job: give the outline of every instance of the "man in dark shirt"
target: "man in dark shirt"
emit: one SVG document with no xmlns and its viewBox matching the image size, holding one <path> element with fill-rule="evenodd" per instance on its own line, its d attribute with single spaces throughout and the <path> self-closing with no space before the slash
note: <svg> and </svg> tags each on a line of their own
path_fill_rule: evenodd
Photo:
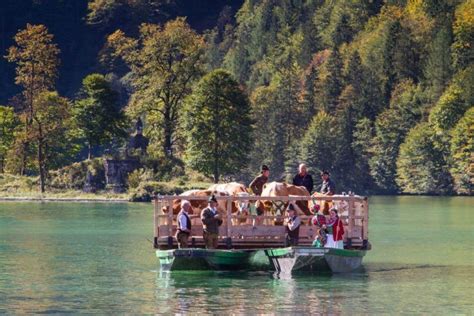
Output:
<svg viewBox="0 0 474 316">
<path fill-rule="evenodd" d="M 261 169 L 261 173 L 259 176 L 255 177 L 253 181 L 251 182 L 249 186 L 254 194 L 259 196 L 262 194 L 263 186 L 268 180 L 269 174 L 269 169 L 266 165 L 262 165 Z"/>
<path fill-rule="evenodd" d="M 288 247 L 292 246 L 296 246 L 298 245 L 299 237 L 299 231 L 301 223 L 301 219 L 300 218 L 297 214 L 293 204 L 289 204 L 287 211 L 287 217 L 284 222 L 286 234 L 285 235 L 285 245 Z"/>
<path fill-rule="evenodd" d="M 321 172 L 321 177 L 323 181 L 321 187 L 320 192 L 322 195 L 331 196 L 335 194 L 335 186 L 334 182 L 330 179 L 330 175 L 328 171 L 325 171 Z M 329 214 L 329 208 L 333 205 L 331 200 L 323 200 L 321 203 L 321 208 L 322 212 L 325 216 Z"/>
<path fill-rule="evenodd" d="M 305 164 L 300 164 L 299 167 L 299 172 L 293 179 L 293 185 L 300 186 L 304 186 L 308 191 L 311 195 L 311 193 L 313 189 L 313 180 L 311 175 L 307 173 L 307 168 Z"/>
<path fill-rule="evenodd" d="M 327 195 L 334 195 L 335 193 L 335 186 L 334 182 L 330 179 L 330 175 L 328 171 L 323 171 L 321 174 L 322 179 L 323 181 L 321 187 L 320 193 Z"/>
<path fill-rule="evenodd" d="M 255 177 L 253 181 L 251 182 L 249 186 L 253 193 L 256 195 L 260 196 L 262 193 L 264 184 L 267 183 L 270 171 L 269 170 L 268 166 L 264 165 L 262 165 L 261 169 L 261 173 L 259 176 Z M 257 214 L 259 217 L 264 214 L 264 211 L 263 204 L 257 202 L 256 208 Z M 257 219 L 257 224 L 261 224 L 262 220 L 261 219 Z"/>
<path fill-rule="evenodd" d="M 218 246 L 218 240 L 219 226 L 222 225 L 223 221 L 220 215 L 217 210 L 217 200 L 213 194 L 208 200 L 208 207 L 201 211 L 201 220 L 203 224 L 203 238 L 207 249 L 216 249 Z"/>
</svg>

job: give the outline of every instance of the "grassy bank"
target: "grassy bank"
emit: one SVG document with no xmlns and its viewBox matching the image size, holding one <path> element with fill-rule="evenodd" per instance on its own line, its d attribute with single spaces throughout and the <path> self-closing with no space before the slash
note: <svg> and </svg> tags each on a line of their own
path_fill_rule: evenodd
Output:
<svg viewBox="0 0 474 316">
<path fill-rule="evenodd" d="M 0 199 L 6 200 L 10 199 L 23 200 L 92 200 L 128 201 L 145 202 L 150 201 L 154 194 L 168 195 L 179 194 L 187 190 L 208 188 L 211 183 L 204 181 L 197 181 L 185 182 L 180 179 L 167 182 L 151 181 L 146 181 L 140 182 L 135 188 L 130 188 L 128 192 L 124 193 L 115 193 L 105 190 L 100 190 L 95 193 L 87 193 L 80 190 L 55 188 L 48 187 L 45 193 L 39 193 L 38 177 L 16 176 L 17 175 L 0 174 Z"/>
</svg>

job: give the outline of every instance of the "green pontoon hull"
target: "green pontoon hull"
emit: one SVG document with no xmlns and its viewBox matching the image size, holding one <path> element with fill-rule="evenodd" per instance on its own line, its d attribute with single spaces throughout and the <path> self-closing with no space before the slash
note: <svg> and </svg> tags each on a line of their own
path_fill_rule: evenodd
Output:
<svg viewBox="0 0 474 316">
<path fill-rule="evenodd" d="M 159 260 L 162 271 L 228 271 L 237 270 L 260 271 L 274 271 L 285 274 L 304 272 L 320 273 L 329 272 L 341 273 L 354 271 L 361 266 L 362 260 L 366 253 L 366 250 L 354 250 L 325 248 L 303 247 L 290 247 L 286 248 L 281 248 L 253 250 L 216 250 L 192 248 L 184 249 L 162 250 L 157 250 L 156 254 Z"/>
<path fill-rule="evenodd" d="M 246 270 L 250 265 L 250 259 L 253 254 L 251 251 L 239 250 L 217 250 L 203 249 L 190 248 L 186 249 L 162 250 L 157 250 L 156 254 L 159 260 L 162 271 L 180 271 L 219 270 Z"/>
<path fill-rule="evenodd" d="M 303 247 L 289 247 L 287 248 L 266 249 L 265 252 L 271 262 L 273 269 L 277 272 L 285 274 L 289 274 L 301 272 L 324 273 L 324 272 L 343 273 L 351 272 L 359 268 L 362 264 L 362 260 L 366 253 L 366 250 L 356 250 L 325 248 Z"/>
</svg>

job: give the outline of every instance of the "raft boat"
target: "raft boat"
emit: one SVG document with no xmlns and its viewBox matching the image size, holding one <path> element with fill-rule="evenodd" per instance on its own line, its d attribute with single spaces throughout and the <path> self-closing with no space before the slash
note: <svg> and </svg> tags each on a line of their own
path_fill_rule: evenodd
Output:
<svg viewBox="0 0 474 316">
<path fill-rule="evenodd" d="M 362 264 L 362 260 L 366 253 L 366 250 L 356 250 L 328 248 L 300 247 L 290 247 L 288 248 L 266 249 L 265 253 L 268 257 L 275 272 L 286 274 L 300 273 L 303 272 L 320 273 L 324 272 L 343 273 L 352 272 L 360 268 Z"/>
<path fill-rule="evenodd" d="M 317 227 L 303 224 L 300 228 L 299 247 L 284 247 L 285 226 L 274 226 L 273 221 L 282 218 L 278 214 L 262 217 L 268 224 L 256 225 L 246 224 L 234 225 L 232 219 L 242 219 L 242 216 L 233 215 L 231 211 L 231 203 L 245 198 L 229 196 L 217 198 L 227 200 L 227 216 L 224 216 L 224 223 L 220 228 L 219 249 L 204 249 L 203 232 L 198 215 L 191 216 L 194 220 L 189 241 L 192 248 L 177 249 L 176 239 L 172 237 L 176 231 L 176 216 L 171 209 L 172 201 L 178 199 L 203 199 L 202 197 L 176 196 L 163 196 L 155 198 L 155 230 L 154 245 L 161 270 L 166 272 L 181 271 L 233 271 L 237 270 L 266 271 L 272 271 L 284 274 L 303 273 L 322 273 L 326 272 L 339 273 L 353 272 L 361 267 L 363 258 L 370 247 L 367 236 L 368 220 L 368 208 L 367 197 L 351 196 L 317 197 L 323 200 L 330 200 L 339 207 L 340 217 L 344 224 L 345 232 L 344 239 L 344 249 L 326 248 L 317 248 L 312 246 Z M 266 197 L 254 196 L 252 200 L 269 200 L 285 202 L 305 200 L 309 201 L 312 197 Z M 302 223 L 308 223 L 311 216 L 301 216 Z M 254 215 L 250 215 L 248 223 L 252 222 Z M 161 210 L 167 209 L 166 214 Z"/>
</svg>

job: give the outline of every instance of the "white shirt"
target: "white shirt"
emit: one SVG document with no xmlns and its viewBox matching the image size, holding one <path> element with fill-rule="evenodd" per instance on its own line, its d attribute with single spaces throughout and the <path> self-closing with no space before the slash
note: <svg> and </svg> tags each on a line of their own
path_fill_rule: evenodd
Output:
<svg viewBox="0 0 474 316">
<path fill-rule="evenodd" d="M 299 216 L 295 216 L 290 223 L 289 221 L 288 224 L 288 229 L 291 231 L 293 231 L 300 226 L 301 222 L 301 220 Z"/>
<path fill-rule="evenodd" d="M 187 219 L 185 215 L 184 214 L 188 215 L 188 213 L 184 210 L 182 208 L 181 212 L 183 212 L 179 215 L 178 220 L 179 225 L 179 229 L 184 231 L 187 230 Z"/>
</svg>

